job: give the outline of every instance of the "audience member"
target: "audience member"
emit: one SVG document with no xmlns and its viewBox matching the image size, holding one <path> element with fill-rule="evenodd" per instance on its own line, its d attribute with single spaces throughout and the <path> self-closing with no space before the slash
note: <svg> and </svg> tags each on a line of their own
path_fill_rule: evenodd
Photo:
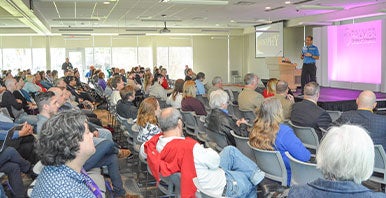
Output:
<svg viewBox="0 0 386 198">
<path fill-rule="evenodd" d="M 248 158 L 242 154 L 239 150 L 232 146 L 225 147 L 220 154 L 209 148 L 205 148 L 194 140 L 183 136 L 183 124 L 180 112 L 172 108 L 166 108 L 161 113 L 158 120 L 163 133 L 158 134 L 144 144 L 141 148 L 141 157 L 146 158 L 151 171 L 157 182 L 160 180 L 160 175 L 166 177 L 179 172 L 181 173 L 181 197 L 194 197 L 196 192 L 195 186 L 193 183 L 193 178 L 197 177 L 200 185 L 208 191 L 211 192 L 219 197 L 223 196 L 230 197 L 257 197 L 256 186 L 264 177 L 264 173 Z"/>
<path fill-rule="evenodd" d="M 164 78 L 164 80 L 163 80 L 161 85 L 164 89 L 168 89 L 170 88 L 169 86 L 169 82 L 168 84 L 169 77 L 168 77 L 166 68 L 162 68 L 161 70 L 161 74 Z"/>
<path fill-rule="evenodd" d="M 322 134 L 320 128 L 327 129 L 331 124 L 332 120 L 328 113 L 323 109 L 316 104 L 319 98 L 320 90 L 319 85 L 315 82 L 310 82 L 305 85 L 304 90 L 304 97 L 303 101 L 295 103 L 292 110 L 291 114 L 290 119 L 292 123 L 299 126 L 310 127 L 314 128 L 320 140 L 322 138 Z"/>
<path fill-rule="evenodd" d="M 119 100 L 121 100 L 120 91 L 124 86 L 124 83 L 121 77 L 122 76 L 114 76 L 111 81 L 111 86 L 113 90 L 109 98 L 109 103 L 114 106 L 116 105 Z"/>
<path fill-rule="evenodd" d="M 348 125 L 344 125 L 339 127 L 332 127 L 325 136 L 318 149 L 316 154 L 317 168 L 320 169 L 324 177 L 316 180 L 305 185 L 291 187 L 288 197 L 292 197 L 296 198 L 301 197 L 312 197 L 316 198 L 337 197 L 357 198 L 362 197 L 386 197 L 384 193 L 380 192 L 376 193 L 360 184 L 370 178 L 373 173 L 374 161 L 374 145 L 367 131 L 359 126 Z"/>
<path fill-rule="evenodd" d="M 2 96 L 1 107 L 5 107 L 8 111 L 9 115 L 13 118 L 14 118 L 14 122 L 20 124 L 26 122 L 34 126 L 36 126 L 37 121 L 37 117 L 34 115 L 28 115 L 24 110 L 22 105 L 22 101 L 20 99 L 16 99 L 14 95 L 12 94 L 16 89 L 17 82 L 14 78 L 10 78 L 5 81 L 5 85 L 7 89 L 3 94 Z"/>
<path fill-rule="evenodd" d="M 274 78 L 270 78 L 267 83 L 266 89 L 264 89 L 263 93 L 263 97 L 266 98 L 274 96 L 276 93 L 276 85 L 278 81 L 278 79 Z"/>
<path fill-rule="evenodd" d="M 83 171 L 83 166 L 90 156 L 95 153 L 95 148 L 92 141 L 93 134 L 89 132 L 86 116 L 72 111 L 59 113 L 47 121 L 43 127 L 37 143 L 37 151 L 41 159 L 42 164 L 45 165 L 37 180 L 34 188 L 32 192 L 32 197 L 92 197 L 101 196 L 101 192 L 91 178 Z"/>
<path fill-rule="evenodd" d="M 374 142 L 374 144 L 378 144 L 382 145 L 385 150 L 386 148 L 386 117 L 383 115 L 378 115 L 373 113 L 373 109 L 377 106 L 376 97 L 372 91 L 366 90 L 361 92 L 356 101 L 358 108 L 357 110 L 354 110 L 343 112 L 340 118 L 335 122 L 338 124 L 357 124 L 365 128 Z"/>
<path fill-rule="evenodd" d="M 24 86 L 23 89 L 29 93 L 33 93 L 34 94 L 42 91 L 41 87 L 39 87 L 39 86 L 35 84 L 35 77 L 32 75 L 26 75 L 26 79 L 25 79 L 26 81 Z"/>
<path fill-rule="evenodd" d="M 31 164 L 35 164 L 38 160 L 38 159 L 34 151 L 34 145 L 35 139 L 33 135 L 33 127 L 27 123 L 23 123 L 22 125 L 19 125 L 20 129 L 14 131 L 14 133 L 12 139 L 7 146 L 9 146 L 15 148 L 20 155 L 25 159 L 29 161 Z M 11 122 L 13 120 L 7 120 L 5 115 L 1 114 L 0 115 L 0 140 L 4 140 L 8 131 L 9 130 L 18 125 Z"/>
<path fill-rule="evenodd" d="M 195 80 L 197 92 L 196 93 L 197 96 L 202 95 L 206 95 L 205 87 L 203 83 L 203 82 L 205 79 L 205 74 L 203 72 L 199 72 L 196 77 L 196 80 Z"/>
<path fill-rule="evenodd" d="M 144 142 L 149 140 L 152 137 L 157 134 L 161 131 L 157 124 L 157 117 L 155 117 L 159 114 L 160 110 L 160 107 L 158 102 L 156 98 L 152 97 L 147 97 L 149 98 L 144 99 L 140 105 L 138 112 L 137 119 L 137 124 L 139 127 L 139 133 L 138 138 L 137 136 L 138 141 Z"/>
<path fill-rule="evenodd" d="M 178 79 L 175 81 L 174 88 L 174 89 L 170 96 L 167 98 L 166 103 L 177 109 L 181 108 L 182 95 L 184 82 L 186 82 L 182 79 Z"/>
<path fill-rule="evenodd" d="M 159 98 L 162 100 L 166 101 L 167 99 L 167 92 L 161 85 L 165 79 L 161 74 L 155 74 L 154 77 L 152 86 L 149 89 L 149 95 L 154 97 Z"/>
<path fill-rule="evenodd" d="M 2 172 L 6 174 L 7 175 L 9 184 L 12 189 L 11 194 L 12 192 L 12 197 L 18 198 L 22 198 L 27 197 L 21 174 L 21 172 L 26 173 L 31 173 L 31 164 L 20 156 L 20 154 L 12 147 L 7 147 L 1 152 L 0 153 L 0 172 Z M 1 194 L 1 191 L 0 193 L 1 197 L 6 197 L 5 194 Z"/>
<path fill-rule="evenodd" d="M 289 120 L 291 115 L 292 108 L 295 101 L 294 102 L 294 97 L 290 94 L 288 94 L 288 89 L 289 91 L 288 84 L 286 81 L 284 81 L 281 80 L 277 82 L 276 87 L 276 93 L 274 97 L 279 99 L 281 104 L 282 104 L 283 110 L 283 117 L 285 120 Z"/>
<path fill-rule="evenodd" d="M 145 73 L 144 78 L 144 83 L 143 90 L 146 95 L 149 95 L 150 88 L 152 84 L 153 79 L 154 79 L 152 74 L 149 72 L 147 73 Z"/>
<path fill-rule="evenodd" d="M 120 176 L 119 169 L 118 157 L 126 157 L 130 155 L 130 150 L 118 150 L 115 146 L 113 141 L 111 140 L 100 137 L 98 137 L 98 131 L 94 127 L 91 129 L 92 126 L 88 123 L 86 123 L 88 128 L 95 137 L 92 138 L 96 151 L 84 162 L 83 168 L 87 171 L 98 167 L 107 166 L 109 176 L 110 176 L 113 188 L 113 192 L 115 196 L 121 196 L 125 195 L 125 190 L 123 189 L 123 185 L 122 180 Z M 53 104 L 57 104 L 57 98 L 51 94 L 40 94 L 37 99 L 39 107 L 44 112 L 40 114 L 42 119 L 41 123 L 43 124 L 42 129 L 40 135 L 41 136 L 44 131 L 44 127 L 46 126 L 49 119 L 55 116 L 54 114 L 49 112 L 54 112 L 57 107 Z M 80 111 L 76 111 L 72 110 L 72 114 L 77 115 L 81 115 Z"/>
<path fill-rule="evenodd" d="M 311 156 L 310 152 L 304 147 L 301 141 L 297 138 L 292 129 L 292 128 L 284 124 L 282 124 L 283 118 L 282 106 L 279 100 L 275 98 L 268 98 L 263 101 L 258 112 L 257 117 L 252 130 L 250 133 L 249 138 L 250 145 L 259 149 L 266 150 L 274 150 L 279 151 L 282 157 L 286 167 L 287 171 L 287 184 L 290 185 L 291 177 L 291 172 L 289 160 L 285 154 L 286 150 L 295 158 L 299 160 L 304 162 L 309 160 Z"/>
<path fill-rule="evenodd" d="M 238 135 L 246 137 L 250 134 L 247 130 L 247 121 L 243 118 L 238 120 L 234 120 L 231 115 L 229 115 L 227 108 L 228 107 L 229 97 L 227 93 L 220 89 L 212 92 L 210 97 L 209 104 L 212 110 L 208 116 L 207 121 L 207 128 L 212 131 L 218 133 L 222 133 L 226 135 L 229 145 L 236 145 L 234 138 L 230 132 L 232 130 Z"/>
<path fill-rule="evenodd" d="M 245 75 L 244 80 L 245 85 L 243 90 L 239 93 L 238 99 L 239 109 L 243 111 L 249 111 L 256 112 L 259 108 L 264 99 L 264 97 L 259 93 L 255 91 L 258 85 L 259 78 L 255 75 L 253 73 L 249 73 Z"/>
<path fill-rule="evenodd" d="M 186 111 L 193 111 L 197 114 L 195 115 L 207 115 L 207 113 L 204 106 L 202 102 L 196 98 L 196 89 L 195 82 L 191 80 L 188 80 L 187 82 L 186 80 L 183 86 L 183 98 L 181 102 L 181 110 Z"/>
<path fill-rule="evenodd" d="M 42 93 L 43 92 L 47 92 L 47 88 L 44 87 L 41 83 L 42 79 L 40 74 L 38 73 L 37 72 L 34 76 L 34 81 L 36 85 L 40 87 Z"/>
<path fill-rule="evenodd" d="M 191 68 L 188 68 L 186 73 L 187 73 L 185 77 L 185 81 L 192 80 L 194 81 L 196 79 L 196 75 Z"/>
<path fill-rule="evenodd" d="M 103 72 L 99 72 L 98 75 L 98 83 L 97 83 L 103 90 L 104 91 L 106 89 L 107 83 L 105 80 L 105 74 Z"/>
<path fill-rule="evenodd" d="M 210 98 L 210 94 L 214 91 L 219 89 L 223 89 L 222 80 L 223 79 L 219 76 L 215 76 L 212 81 L 212 85 L 214 85 L 208 90 L 207 97 Z"/>
<path fill-rule="evenodd" d="M 36 114 L 35 111 L 37 108 L 36 104 L 35 104 L 34 100 L 30 94 L 29 96 L 29 93 L 22 89 L 25 83 L 21 77 L 15 77 L 16 83 L 17 81 L 16 88 L 13 92 L 13 96 L 14 95 L 16 99 L 18 99 L 22 101 L 22 107 L 27 114 Z"/>
<path fill-rule="evenodd" d="M 135 100 L 135 91 L 134 87 L 128 85 L 119 91 L 122 99 L 118 101 L 117 106 L 117 114 L 122 117 L 128 119 L 136 119 L 138 111 L 138 108 L 134 105 L 133 101 Z"/>
</svg>

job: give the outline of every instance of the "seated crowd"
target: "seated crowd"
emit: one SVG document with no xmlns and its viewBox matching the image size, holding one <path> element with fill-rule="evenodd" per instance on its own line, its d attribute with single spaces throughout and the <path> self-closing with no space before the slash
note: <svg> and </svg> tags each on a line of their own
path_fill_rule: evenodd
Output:
<svg viewBox="0 0 386 198">
<path fill-rule="evenodd" d="M 237 96 L 232 95 L 232 87 L 224 87 L 221 76 L 215 76 L 209 85 L 204 83 L 205 76 L 203 72 L 196 73 L 186 65 L 185 72 L 185 79 L 170 80 L 164 67 L 145 68 L 138 66 L 127 72 L 123 69 L 113 68 L 106 73 L 90 65 L 90 71 L 86 74 L 87 82 L 82 82 L 77 69 L 66 69 L 63 77 L 58 77 L 58 71 L 42 71 L 32 74 L 30 70 L 21 71 L 14 78 L 10 71 L 3 72 L 2 85 L 0 89 L 0 140 L 6 141 L 7 133 L 16 127 L 13 136 L 7 146 L 0 153 L 0 172 L 4 172 L 8 177 L 12 197 L 27 197 L 27 191 L 23 184 L 22 172 L 33 179 L 37 178 L 30 197 L 102 197 L 103 191 L 87 173 L 92 169 L 106 167 L 111 182 L 113 197 L 131 197 L 125 189 L 120 173 L 119 158 L 132 158 L 131 151 L 120 147 L 114 140 L 113 136 L 94 111 L 98 106 L 102 108 L 102 103 L 107 103 L 107 109 L 121 120 L 120 122 L 130 133 L 135 128 L 138 133 L 135 140 L 139 149 L 139 157 L 146 162 L 157 183 L 164 177 L 180 174 L 180 189 L 181 197 L 194 197 L 198 195 L 198 189 L 210 193 L 215 197 L 256 197 L 267 179 L 264 172 L 251 157 L 238 147 L 236 136 L 246 138 L 251 149 L 277 151 L 283 160 L 287 175 L 287 191 L 289 197 L 386 197 L 386 193 L 375 193 L 361 184 L 373 175 L 374 161 L 374 145 L 381 145 L 386 149 L 386 117 L 372 112 L 376 105 L 376 96 L 372 91 L 364 90 L 357 98 L 358 109 L 344 112 L 339 119 L 333 121 L 327 111 L 317 105 L 321 89 L 315 81 L 305 85 L 303 101 L 296 102 L 287 82 L 279 79 L 270 79 L 263 91 L 258 75 L 247 73 L 244 78 L 245 85 Z M 299 161 L 313 163 L 312 154 L 316 154 L 316 166 L 324 177 L 303 185 L 291 185 L 291 178 L 293 174 L 286 152 Z M 314 150 L 305 147 L 291 125 L 314 128 L 320 143 L 319 147 Z M 199 131 L 201 139 L 195 136 L 189 137 L 185 130 L 183 113 L 189 112 L 204 123 L 204 131 Z M 228 146 L 219 149 L 216 140 L 205 134 L 205 129 L 224 136 Z M 43 167 L 38 177 L 32 170 L 35 164 Z"/>
</svg>

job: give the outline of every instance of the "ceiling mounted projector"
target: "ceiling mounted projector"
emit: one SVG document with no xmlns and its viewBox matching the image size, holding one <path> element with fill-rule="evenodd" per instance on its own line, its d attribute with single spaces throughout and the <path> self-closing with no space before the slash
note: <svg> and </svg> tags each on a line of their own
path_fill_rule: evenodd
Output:
<svg viewBox="0 0 386 198">
<path fill-rule="evenodd" d="M 164 21 L 164 28 L 159 31 L 159 33 L 170 33 L 170 31 L 166 26 L 166 21 Z"/>
</svg>

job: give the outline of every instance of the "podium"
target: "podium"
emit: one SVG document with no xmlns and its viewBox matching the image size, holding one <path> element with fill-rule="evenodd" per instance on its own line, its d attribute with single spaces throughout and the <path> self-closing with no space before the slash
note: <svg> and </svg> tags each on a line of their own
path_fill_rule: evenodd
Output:
<svg viewBox="0 0 386 198">
<path fill-rule="evenodd" d="M 297 86 L 300 86 L 300 82 L 301 70 L 297 69 L 296 68 L 297 64 L 295 63 L 290 63 L 282 62 L 282 57 L 266 57 L 265 59 L 267 67 L 269 71 L 269 78 L 276 78 L 280 80 L 283 80 L 287 82 L 290 89 L 295 91 Z"/>
</svg>

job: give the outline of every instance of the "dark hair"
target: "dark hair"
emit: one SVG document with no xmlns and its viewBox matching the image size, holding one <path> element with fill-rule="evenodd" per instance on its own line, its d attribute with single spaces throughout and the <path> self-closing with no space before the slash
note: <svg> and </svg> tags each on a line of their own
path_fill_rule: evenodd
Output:
<svg viewBox="0 0 386 198">
<path fill-rule="evenodd" d="M 65 77 L 64 81 L 65 81 L 68 86 L 69 84 L 72 80 L 75 80 L 75 77 L 73 76 L 68 76 L 66 77 Z"/>
<path fill-rule="evenodd" d="M 309 36 L 311 35 L 307 36 L 306 38 L 310 38 L 311 41 L 313 41 L 313 36 Z"/>
<path fill-rule="evenodd" d="M 196 79 L 200 79 L 205 78 L 205 74 L 203 72 L 199 72 L 196 76 Z"/>
<path fill-rule="evenodd" d="M 83 135 L 86 129 L 84 124 L 87 122 L 87 117 L 79 111 L 73 111 L 64 111 L 51 117 L 43 126 L 41 132 L 37 141 L 35 144 L 36 151 L 43 165 L 47 165 L 58 166 L 63 164 L 76 158 L 76 155 L 80 148 L 79 142 L 83 142 Z"/>
<path fill-rule="evenodd" d="M 176 99 L 176 97 L 178 94 L 183 92 L 183 86 L 185 81 L 182 79 L 178 79 L 175 81 L 174 88 L 174 89 L 172 93 L 172 98 L 174 102 Z"/>
<path fill-rule="evenodd" d="M 111 85 L 113 88 L 117 88 L 117 84 L 121 82 L 122 80 L 121 76 L 117 75 L 118 76 L 114 76 L 111 81 Z"/>
<path fill-rule="evenodd" d="M 121 91 L 120 89 L 120 93 L 122 101 L 125 101 L 129 99 L 129 96 L 133 96 L 133 95 L 135 92 L 135 90 L 133 86 L 129 85 L 125 86 Z"/>
<path fill-rule="evenodd" d="M 163 78 L 163 75 L 158 73 L 156 73 L 155 75 L 154 73 L 153 86 L 154 84 L 154 83 L 158 82 L 159 77 L 160 78 Z"/>
<path fill-rule="evenodd" d="M 22 76 L 15 76 L 14 78 L 18 84 L 19 80 L 20 81 L 21 78 L 22 80 Z"/>
<path fill-rule="evenodd" d="M 51 98 L 55 96 L 55 93 L 51 91 L 47 91 L 49 92 L 43 92 L 39 93 L 36 97 L 36 99 L 35 99 L 39 109 L 39 112 L 42 112 L 43 108 L 44 105 L 49 104 L 49 103 L 51 99 Z"/>
</svg>

